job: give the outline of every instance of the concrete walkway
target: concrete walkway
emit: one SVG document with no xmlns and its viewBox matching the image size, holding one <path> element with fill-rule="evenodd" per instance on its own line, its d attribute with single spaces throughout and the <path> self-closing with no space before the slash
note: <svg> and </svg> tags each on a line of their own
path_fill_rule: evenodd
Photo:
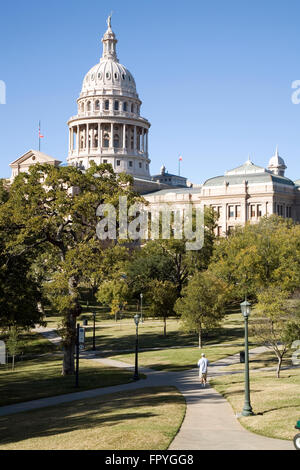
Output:
<svg viewBox="0 0 300 470">
<path fill-rule="evenodd" d="M 200 386 L 197 368 L 181 372 L 169 372 L 155 371 L 150 369 L 140 368 L 140 372 L 146 374 L 147 378 L 128 384 L 91 390 L 46 398 L 18 404 L 0 407 L 0 417 L 21 412 L 52 406 L 77 400 L 87 399 L 117 392 L 128 391 L 147 387 L 174 386 L 181 392 L 187 403 L 186 415 L 182 425 L 177 435 L 171 444 L 168 450 L 215 450 L 219 449 L 226 450 L 290 450 L 295 449 L 291 441 L 266 438 L 247 431 L 242 427 L 234 415 L 233 411 L 227 400 L 211 387 L 201 388 Z M 224 375 L 224 371 L 219 371 L 219 368 L 239 362 L 239 355 L 234 355 L 216 362 L 210 366 L 209 372 L 210 376 Z M 111 366 L 134 370 L 132 365 L 106 358 L 98 357 L 94 354 L 84 354 L 84 357 Z M 262 347 L 252 351 L 252 355 L 262 353 Z"/>
</svg>

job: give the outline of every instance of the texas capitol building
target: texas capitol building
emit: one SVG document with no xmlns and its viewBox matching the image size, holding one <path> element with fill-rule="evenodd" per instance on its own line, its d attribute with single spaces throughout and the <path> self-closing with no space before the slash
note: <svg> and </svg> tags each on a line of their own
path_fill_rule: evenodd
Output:
<svg viewBox="0 0 300 470">
<path fill-rule="evenodd" d="M 140 192 L 153 208 L 165 203 L 169 203 L 178 208 L 188 202 L 200 207 L 211 206 L 218 213 L 217 235 L 222 236 L 228 234 L 237 225 L 242 225 L 249 221 L 255 223 L 263 216 L 274 214 L 300 222 L 300 180 L 294 182 L 285 176 L 286 164 L 279 155 L 278 148 L 269 161 L 267 168 L 257 166 L 249 158 L 244 164 L 227 172 L 223 175 L 210 178 L 201 185 L 195 185 L 182 176 L 170 174 L 163 165 L 159 174 L 150 176 L 150 159 L 148 149 L 150 123 L 146 118 L 141 116 L 141 101 L 138 95 L 134 78 L 127 68 L 119 63 L 116 50 L 117 40 L 111 26 L 111 16 L 107 21 L 107 30 L 102 38 L 103 52 L 99 62 L 85 75 L 77 104 L 77 114 L 68 120 L 69 142 L 67 164 L 79 167 L 83 171 L 89 167 L 93 160 L 96 164 L 110 163 L 116 173 L 125 172 L 133 176 L 135 189 Z M 38 163 L 48 163 L 57 166 L 61 165 L 61 161 L 36 150 L 30 150 L 10 164 L 12 171 L 11 181 L 21 172 L 26 172 L 31 165 Z"/>
</svg>

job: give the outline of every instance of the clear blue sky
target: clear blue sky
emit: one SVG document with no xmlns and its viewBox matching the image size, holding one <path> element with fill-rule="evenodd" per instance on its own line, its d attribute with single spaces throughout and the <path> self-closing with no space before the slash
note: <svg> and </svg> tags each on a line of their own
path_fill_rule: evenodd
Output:
<svg viewBox="0 0 300 470">
<path fill-rule="evenodd" d="M 134 74 L 139 95 L 143 102 L 142 113 L 152 124 L 149 141 L 152 174 L 157 173 L 164 162 L 169 172 L 177 172 L 179 153 L 183 156 L 181 173 L 198 183 L 243 163 L 250 153 L 253 162 L 265 166 L 278 144 L 280 153 L 288 165 L 287 176 L 293 179 L 300 178 L 300 107 L 291 103 L 291 83 L 300 78 L 299 0 L 209 0 L 151 0 L 105 1 L 51 0 L 16 0 L 12 2 L 1 2 L 0 59 L 0 80 L 5 80 L 7 87 L 7 104 L 0 107 L 0 177 L 10 177 L 9 163 L 31 148 L 38 148 L 37 127 L 41 118 L 43 135 L 42 151 L 61 160 L 66 161 L 68 142 L 67 119 L 76 113 L 76 102 L 85 73 L 98 62 L 102 51 L 101 38 L 106 28 L 106 17 L 113 10 L 112 27 L 118 38 L 118 59 Z"/>
</svg>

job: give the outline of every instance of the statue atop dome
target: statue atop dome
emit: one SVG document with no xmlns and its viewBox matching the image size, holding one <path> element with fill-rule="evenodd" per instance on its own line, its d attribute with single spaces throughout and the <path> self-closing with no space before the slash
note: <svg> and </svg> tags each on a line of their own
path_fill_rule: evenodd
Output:
<svg viewBox="0 0 300 470">
<path fill-rule="evenodd" d="M 111 13 L 108 17 L 107 22 L 108 29 L 111 29 L 111 25 L 112 11 Z"/>
</svg>

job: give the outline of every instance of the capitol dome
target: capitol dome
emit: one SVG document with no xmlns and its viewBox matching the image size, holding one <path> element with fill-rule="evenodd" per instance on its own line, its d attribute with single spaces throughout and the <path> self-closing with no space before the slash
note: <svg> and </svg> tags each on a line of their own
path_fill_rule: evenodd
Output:
<svg viewBox="0 0 300 470">
<path fill-rule="evenodd" d="M 107 21 L 107 29 L 102 39 L 103 49 L 102 56 L 98 64 L 91 68 L 84 78 L 81 92 L 77 101 L 77 115 L 71 117 L 68 122 L 69 128 L 69 142 L 68 163 L 84 169 L 89 168 L 92 162 L 98 164 L 102 163 L 111 164 L 116 173 L 125 172 L 137 178 L 150 179 L 148 144 L 148 137 L 150 126 L 149 121 L 140 115 L 140 111 L 142 103 L 138 95 L 134 78 L 127 68 L 120 64 L 116 52 L 117 39 L 111 28 L 111 15 Z"/>
</svg>

